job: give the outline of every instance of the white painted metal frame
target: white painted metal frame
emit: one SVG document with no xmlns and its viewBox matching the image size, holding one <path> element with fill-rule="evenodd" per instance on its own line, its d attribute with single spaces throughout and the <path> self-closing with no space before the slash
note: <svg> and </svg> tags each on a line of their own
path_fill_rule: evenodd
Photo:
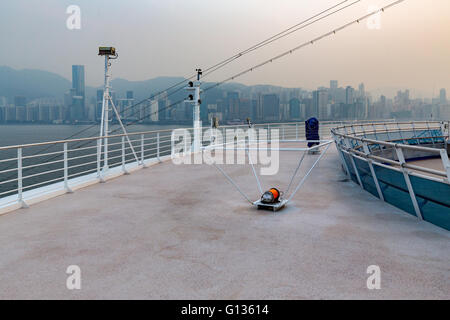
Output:
<svg viewBox="0 0 450 320">
<path fill-rule="evenodd" d="M 423 220 L 423 216 L 414 191 L 411 181 L 410 176 L 414 176 L 442 183 L 450 184 L 450 162 L 446 149 L 438 148 L 436 138 L 440 138 L 449 139 L 448 133 L 441 129 L 446 126 L 449 127 L 449 123 L 423 121 L 425 122 L 412 122 L 394 123 L 396 129 L 388 129 L 388 123 L 376 123 L 370 124 L 372 131 L 368 132 L 365 128 L 369 124 L 358 124 L 360 131 L 355 130 L 356 125 L 346 125 L 332 129 L 332 134 L 341 158 L 344 167 L 349 175 L 349 171 L 343 153 L 348 155 L 357 178 L 358 184 L 363 186 L 359 172 L 354 159 L 357 158 L 368 163 L 372 177 L 380 199 L 384 201 L 384 196 L 379 183 L 374 166 L 375 165 L 379 166 L 402 173 L 406 184 L 415 213 L 418 219 Z M 404 154 L 403 150 L 412 150 L 424 152 L 440 157 L 445 171 L 436 170 L 407 163 Z M 382 126 L 390 141 L 392 133 L 398 133 L 403 143 L 396 143 L 374 139 L 368 139 L 366 135 L 371 134 L 377 136 L 381 131 L 376 129 L 377 126 Z M 392 149 L 398 160 L 384 157 L 372 154 L 369 145 L 377 145 Z M 408 141 L 420 141 L 420 139 L 431 139 L 433 147 L 427 147 L 407 144 Z M 417 137 L 417 131 L 423 130 L 429 133 L 430 137 Z M 433 131 L 439 129 L 443 132 L 444 136 L 440 137 L 434 136 Z M 412 138 L 407 138 L 401 133 L 410 131 L 414 133 Z M 348 134 L 348 129 L 351 129 L 352 133 Z M 362 146 L 362 151 L 359 150 L 361 144 Z M 418 172 L 408 170 L 409 168 Z M 442 177 L 442 179 L 435 177 L 436 176 Z"/>
<path fill-rule="evenodd" d="M 47 198 L 49 194 L 58 194 L 71 192 L 83 185 L 107 181 L 110 177 L 125 174 L 148 165 L 161 162 L 170 159 L 172 130 L 156 130 L 151 131 L 128 133 L 128 140 L 126 134 L 120 134 L 88 138 L 74 139 L 0 147 L 0 164 L 5 165 L 0 170 L 0 187 L 5 187 L 0 192 L 0 213 L 11 207 L 27 207 L 29 201 L 35 201 L 40 197 Z M 284 128 L 286 142 L 298 141 L 304 139 L 304 122 L 255 124 L 253 128 Z M 321 122 L 320 135 L 328 135 L 332 126 L 343 125 L 342 121 L 336 122 Z M 248 125 L 240 125 L 238 126 L 222 126 L 219 130 L 225 130 L 229 128 L 244 128 Z M 137 161 L 132 149 L 141 148 L 140 157 Z M 56 150 L 51 152 L 42 151 L 34 153 L 38 147 L 47 150 L 51 147 Z M 32 161 L 30 165 L 23 166 L 23 160 Z M 56 161 L 49 161 L 48 157 L 57 157 Z M 111 170 L 104 171 L 105 162 Z M 194 128 L 187 128 L 188 132 L 192 134 Z M 39 170 L 35 173 L 29 174 L 29 170 Z M 102 148 L 104 142 L 107 142 L 106 148 Z M 293 151 L 298 151 L 298 148 L 289 148 Z"/>
</svg>

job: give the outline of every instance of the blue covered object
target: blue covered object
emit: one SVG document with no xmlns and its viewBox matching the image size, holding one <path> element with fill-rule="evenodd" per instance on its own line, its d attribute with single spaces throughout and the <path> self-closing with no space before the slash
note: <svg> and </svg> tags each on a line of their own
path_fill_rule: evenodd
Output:
<svg viewBox="0 0 450 320">
<path fill-rule="evenodd" d="M 305 122 L 305 127 L 306 139 L 309 141 L 316 141 L 320 140 L 319 133 L 319 122 L 314 116 L 306 121 Z M 316 145 L 317 145 L 321 144 L 318 142 L 308 142 L 308 148 L 310 148 Z"/>
</svg>

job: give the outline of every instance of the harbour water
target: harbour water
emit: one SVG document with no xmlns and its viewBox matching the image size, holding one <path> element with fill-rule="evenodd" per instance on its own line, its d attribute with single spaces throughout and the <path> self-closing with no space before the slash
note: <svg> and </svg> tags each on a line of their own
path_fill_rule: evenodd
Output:
<svg viewBox="0 0 450 320">
<path fill-rule="evenodd" d="M 41 124 L 37 124 L 35 125 L 0 125 L 0 147 L 12 145 L 26 144 L 51 141 L 63 140 L 72 136 L 73 139 L 97 136 L 100 130 L 99 126 L 85 125 L 63 125 Z M 127 127 L 128 132 L 160 130 L 175 128 L 181 126 L 171 125 L 142 125 L 140 124 Z M 114 125 L 111 130 L 116 130 L 119 126 Z M 86 130 L 80 134 L 76 135 L 78 132 Z M 121 133 L 120 129 L 116 133 L 117 134 Z"/>
<path fill-rule="evenodd" d="M 0 147 L 47 142 L 70 139 L 76 139 L 99 136 L 100 126 L 85 125 L 0 125 Z M 41 186 L 45 181 L 61 179 L 63 164 L 62 144 L 25 147 L 22 152 L 23 159 L 22 164 L 24 181 L 23 186 L 25 191 Z M 68 145 L 71 151 L 80 148 L 80 150 L 69 152 L 69 165 L 74 167 L 68 171 L 72 177 L 83 174 L 87 170 L 96 170 L 96 140 L 80 142 L 73 142 Z M 0 187 L 0 198 L 5 197 L 17 191 L 18 186 L 17 181 L 18 176 L 17 169 L 17 149 L 0 150 L 0 181 L 6 181 Z M 127 132 L 146 132 L 150 131 L 172 129 L 181 126 L 171 125 L 134 125 L 127 127 Z M 114 165 L 120 162 L 120 146 L 111 147 L 109 154 L 111 158 L 110 165 Z M 170 154 L 170 142 L 166 141 L 160 144 L 166 146 L 165 150 L 160 156 Z M 120 134 L 123 132 L 118 125 L 112 125 L 111 130 L 112 134 Z M 140 150 L 140 140 L 134 136 L 133 146 L 136 150 Z M 83 168 L 79 166 L 84 161 L 89 161 L 91 164 Z M 111 138 L 110 143 L 120 143 L 120 138 Z M 133 161 L 133 155 L 128 154 L 125 161 Z M 156 156 L 156 151 L 150 151 L 145 156 Z M 33 157 L 38 154 L 51 154 L 47 156 Z M 151 138 L 152 134 L 148 134 L 145 138 Z M 36 167 L 39 163 L 44 164 Z M 170 135 L 170 132 L 164 134 Z"/>
</svg>

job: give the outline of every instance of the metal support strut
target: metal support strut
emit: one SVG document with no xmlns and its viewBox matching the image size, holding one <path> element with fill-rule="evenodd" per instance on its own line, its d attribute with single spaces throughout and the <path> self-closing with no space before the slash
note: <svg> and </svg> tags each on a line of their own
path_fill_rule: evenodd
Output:
<svg viewBox="0 0 450 320">
<path fill-rule="evenodd" d="M 119 113 L 117 110 L 110 94 L 110 81 L 111 77 L 110 70 L 111 64 L 110 60 L 118 59 L 118 54 L 116 53 L 115 48 L 109 47 L 100 47 L 99 51 L 99 55 L 103 55 L 105 58 L 105 66 L 104 89 L 102 105 L 102 113 L 100 131 L 100 137 L 103 137 L 103 150 L 104 148 L 103 157 L 103 172 L 106 172 L 108 169 L 108 142 L 109 128 L 110 116 L 109 111 L 111 106 L 120 125 L 135 158 L 137 163 L 139 163 L 138 157 L 132 144 L 124 125 L 123 124 Z M 97 160 L 100 164 L 101 158 L 102 141 L 100 139 L 100 143 L 98 145 L 98 152 L 99 156 Z"/>
</svg>

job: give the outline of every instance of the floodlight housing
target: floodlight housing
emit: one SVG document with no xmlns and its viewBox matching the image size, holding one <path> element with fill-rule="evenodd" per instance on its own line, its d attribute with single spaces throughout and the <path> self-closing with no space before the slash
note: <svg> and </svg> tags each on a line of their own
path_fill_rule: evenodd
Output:
<svg viewBox="0 0 450 320">
<path fill-rule="evenodd" d="M 115 56 L 116 54 L 116 49 L 113 47 L 99 47 L 99 51 L 98 55 L 105 56 Z"/>
</svg>

